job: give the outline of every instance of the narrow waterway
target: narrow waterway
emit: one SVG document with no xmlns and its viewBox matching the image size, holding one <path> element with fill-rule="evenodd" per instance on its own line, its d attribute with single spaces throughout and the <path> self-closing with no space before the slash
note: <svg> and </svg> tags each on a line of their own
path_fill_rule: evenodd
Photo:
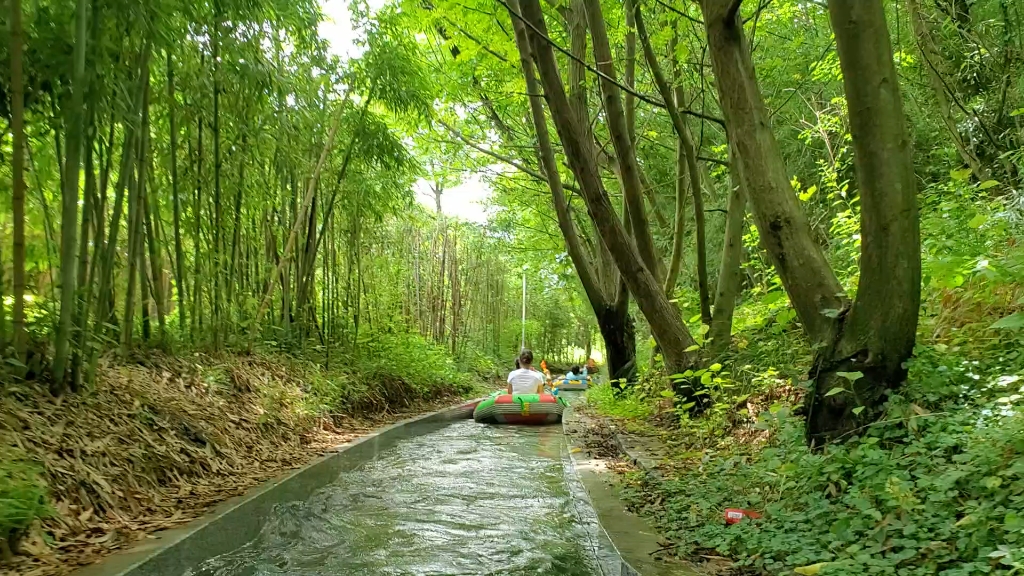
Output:
<svg viewBox="0 0 1024 576">
<path fill-rule="evenodd" d="M 257 539 L 230 553 L 210 560 L 184 576 L 315 575 L 417 575 L 600 576 L 620 573 L 617 557 L 600 528 L 572 468 L 561 427 L 487 426 L 464 419 L 406 439 L 346 472 L 304 502 L 281 503 Z"/>
</svg>

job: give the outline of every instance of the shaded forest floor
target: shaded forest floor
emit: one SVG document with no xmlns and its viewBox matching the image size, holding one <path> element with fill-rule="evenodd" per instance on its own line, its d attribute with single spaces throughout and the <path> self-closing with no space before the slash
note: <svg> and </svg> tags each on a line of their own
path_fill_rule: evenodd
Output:
<svg viewBox="0 0 1024 576">
<path fill-rule="evenodd" d="M 780 329 L 764 311 L 744 310 L 743 314 L 765 318 L 760 323 L 740 323 L 736 349 L 716 374 L 714 408 L 700 420 L 680 419 L 657 378 L 645 379 L 618 395 L 605 385 L 587 393 L 594 450 L 616 453 L 626 463 L 619 472 L 632 509 L 651 517 L 668 544 L 665 551 L 693 562 L 703 573 L 760 575 L 790 573 L 832 575 L 886 574 L 955 576 L 980 573 L 1011 574 L 1024 570 L 1024 326 L 1024 283 L 977 280 L 954 289 L 933 291 L 926 300 L 915 354 L 906 386 L 890 397 L 887 414 L 841 442 L 813 452 L 805 446 L 800 413 L 810 350 L 796 329 Z M 729 526 L 723 518 L 726 508 L 751 509 L 764 517 Z"/>
<path fill-rule="evenodd" d="M 3 460 L 27 462 L 40 471 L 49 514 L 33 524 L 20 541 L 19 554 L 0 573 L 38 576 L 64 574 L 150 536 L 155 532 L 190 522 L 217 504 L 287 470 L 299 467 L 334 447 L 394 421 L 447 405 L 477 389 L 464 385 L 418 390 L 407 383 L 383 380 L 358 387 L 358 392 L 331 406 L 311 399 L 326 378 L 307 364 L 281 357 L 220 355 L 172 356 L 148 353 L 142 357 L 104 361 L 95 390 L 55 400 L 36 384 L 7 384 L 0 399 L 0 434 L 13 452 Z"/>
</svg>

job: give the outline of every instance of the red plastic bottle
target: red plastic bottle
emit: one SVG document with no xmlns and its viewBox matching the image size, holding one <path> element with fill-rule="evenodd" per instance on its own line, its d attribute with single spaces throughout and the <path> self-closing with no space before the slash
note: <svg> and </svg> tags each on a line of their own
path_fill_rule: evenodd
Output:
<svg viewBox="0 0 1024 576">
<path fill-rule="evenodd" d="M 736 508 L 728 508 L 724 510 L 724 515 L 726 523 L 731 525 L 739 522 L 746 518 L 753 518 L 751 519 L 761 518 L 760 514 L 754 511 Z"/>
</svg>

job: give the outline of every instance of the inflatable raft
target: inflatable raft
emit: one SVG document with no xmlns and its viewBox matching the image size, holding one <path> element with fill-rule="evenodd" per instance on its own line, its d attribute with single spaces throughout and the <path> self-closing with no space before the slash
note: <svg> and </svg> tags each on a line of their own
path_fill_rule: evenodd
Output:
<svg viewBox="0 0 1024 576">
<path fill-rule="evenodd" d="M 563 379 L 558 382 L 558 388 L 565 391 L 574 390 L 587 390 L 589 385 L 589 380 L 585 378 L 581 379 Z"/>
<path fill-rule="evenodd" d="M 480 402 L 472 413 L 475 421 L 483 423 L 522 424 L 549 424 L 561 422 L 562 415 L 566 404 L 565 400 L 549 394 L 511 394 L 504 393 L 494 395 Z"/>
</svg>

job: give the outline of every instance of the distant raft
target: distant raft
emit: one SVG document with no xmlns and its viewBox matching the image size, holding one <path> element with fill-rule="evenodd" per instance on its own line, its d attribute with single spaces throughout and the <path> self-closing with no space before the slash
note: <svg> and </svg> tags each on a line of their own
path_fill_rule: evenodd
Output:
<svg viewBox="0 0 1024 576">
<path fill-rule="evenodd" d="M 566 379 L 564 378 L 559 381 L 558 385 L 558 389 L 567 391 L 574 390 L 587 390 L 589 386 L 589 380 L 584 378 L 578 379 Z"/>
<path fill-rule="evenodd" d="M 483 423 L 523 424 L 531 425 L 560 423 L 566 405 L 566 401 L 550 394 L 496 394 L 480 402 L 474 410 L 473 417 L 475 421 Z"/>
</svg>

